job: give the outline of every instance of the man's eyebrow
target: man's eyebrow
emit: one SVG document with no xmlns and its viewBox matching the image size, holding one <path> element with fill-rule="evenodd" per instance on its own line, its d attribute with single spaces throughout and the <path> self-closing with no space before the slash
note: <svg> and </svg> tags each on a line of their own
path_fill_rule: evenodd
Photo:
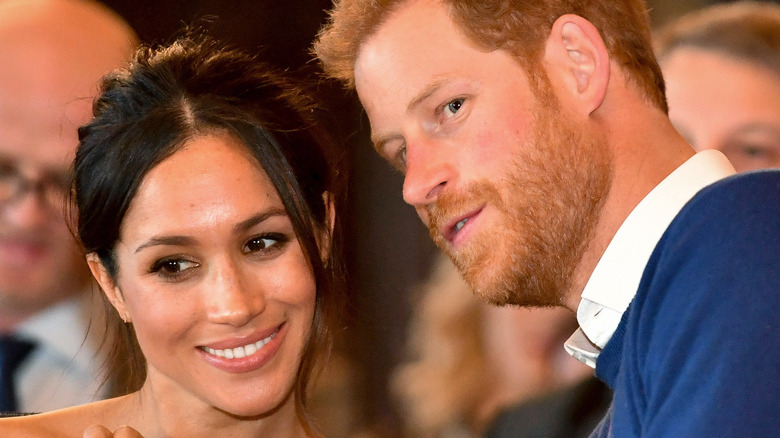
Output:
<svg viewBox="0 0 780 438">
<path fill-rule="evenodd" d="M 386 137 L 372 133 L 371 136 L 371 141 L 376 152 L 383 156 L 384 156 L 383 150 L 384 150 L 386 144 L 391 141 L 398 139 L 403 140 L 403 137 L 399 135 L 392 135 Z"/>
<path fill-rule="evenodd" d="M 406 108 L 406 113 L 408 114 L 413 112 L 417 106 L 436 92 L 447 82 L 447 78 L 441 78 L 432 82 L 424 88 L 413 98 L 410 101 Z M 402 136 L 391 135 L 386 137 L 372 133 L 371 140 L 375 150 L 381 154 L 385 144 L 390 141 L 395 139 L 402 138 Z"/>
<path fill-rule="evenodd" d="M 769 134 L 775 136 L 780 136 L 780 127 L 777 126 L 771 123 L 759 122 L 753 122 L 740 127 L 734 132 L 734 135 L 743 135 L 756 133 L 763 134 Z"/>
<path fill-rule="evenodd" d="M 428 85 L 410 101 L 406 108 L 406 112 L 409 113 L 413 112 L 418 105 L 422 102 L 428 98 L 442 87 L 445 83 L 447 81 L 446 78 L 441 78 L 436 80 Z"/>
<path fill-rule="evenodd" d="M 44 178 L 53 179 L 59 181 L 71 179 L 72 172 L 69 166 L 62 166 L 60 167 L 56 166 L 44 165 L 36 168 L 36 171 L 40 173 Z M 19 157 L 8 155 L 0 152 L 0 165 L 9 167 L 13 167 L 21 172 L 22 165 Z"/>
</svg>

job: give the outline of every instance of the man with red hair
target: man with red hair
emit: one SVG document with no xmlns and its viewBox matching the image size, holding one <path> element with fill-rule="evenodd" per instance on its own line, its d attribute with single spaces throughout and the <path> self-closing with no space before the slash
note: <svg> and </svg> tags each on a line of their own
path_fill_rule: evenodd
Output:
<svg viewBox="0 0 780 438">
<path fill-rule="evenodd" d="M 475 294 L 497 305 L 563 306 L 577 312 L 580 327 L 565 345 L 570 354 L 595 367 L 596 374 L 614 390 L 614 403 L 594 436 L 768 436 L 780 429 L 780 353 L 766 346 L 779 342 L 780 260 L 780 171 L 735 176 L 730 162 L 718 151 L 695 152 L 669 121 L 661 73 L 652 51 L 647 10 L 643 1 L 554 0 L 546 1 L 405 0 L 383 1 L 340 0 L 314 47 L 327 73 L 355 89 L 371 123 L 374 149 L 404 174 L 403 198 L 416 209 L 438 246 L 452 258 Z"/>
</svg>

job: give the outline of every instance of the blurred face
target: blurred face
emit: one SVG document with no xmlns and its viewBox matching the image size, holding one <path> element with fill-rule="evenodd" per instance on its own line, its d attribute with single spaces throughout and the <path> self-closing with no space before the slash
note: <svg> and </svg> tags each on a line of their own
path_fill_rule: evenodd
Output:
<svg viewBox="0 0 780 438">
<path fill-rule="evenodd" d="M 718 149 L 726 155 L 738 171 L 743 171 L 780 166 L 780 74 L 767 68 L 710 51 L 691 48 L 680 48 L 671 53 L 661 64 L 666 83 L 670 118 L 679 131 L 686 137 L 697 150 Z"/>
<path fill-rule="evenodd" d="M 23 319 L 63 298 L 85 291 L 91 277 L 83 257 L 65 226 L 60 199 L 53 208 L 42 200 L 58 191 L 50 189 L 64 183 L 77 145 L 77 128 L 91 118 L 91 104 L 100 78 L 106 73 L 126 63 L 135 40 L 130 29 L 113 14 L 87 2 L 0 1 L 0 192 L 21 187 L 11 201 L 0 202 L 0 330 L 10 329 Z"/>
<path fill-rule="evenodd" d="M 568 282 L 598 217 L 600 204 L 608 189 L 611 172 L 609 157 L 595 137 L 568 121 L 544 78 L 529 77 L 512 56 L 503 51 L 485 52 L 477 48 L 461 35 L 444 8 L 430 1 L 414 1 L 402 8 L 362 45 L 355 68 L 357 93 L 370 119 L 375 146 L 379 153 L 405 174 L 403 193 L 405 201 L 414 206 L 439 247 L 449 254 L 475 293 L 493 303 L 548 306 L 562 304 L 570 291 Z"/>
<path fill-rule="evenodd" d="M 577 327 L 576 316 L 566 309 L 558 308 L 532 309 L 507 306 L 503 307 L 484 305 L 481 309 L 483 316 L 483 339 L 485 346 L 485 356 L 503 384 L 499 389 L 511 397 L 541 392 L 566 383 L 572 383 L 580 377 L 592 373 L 593 369 L 569 356 L 561 346 Z"/>
<path fill-rule="evenodd" d="M 180 406 L 215 408 L 241 417 L 265 414 L 280 406 L 293 407 L 292 391 L 303 349 L 309 338 L 315 305 L 316 285 L 281 200 L 264 171 L 236 141 L 226 137 L 206 136 L 195 138 L 147 174 L 124 219 L 116 252 L 119 272 L 115 283 L 108 279 L 95 259 L 90 258 L 90 264 L 119 313 L 131 321 L 148 364 L 148 378 L 143 390 L 154 390 L 155 397 Z"/>
<path fill-rule="evenodd" d="M 64 106 L 54 94 L 43 88 L 29 89 L 0 73 L 0 186 L 5 200 L 0 203 L 0 318 L 13 317 L 21 319 L 65 297 L 83 291 L 89 278 L 87 266 L 64 222 L 64 201 L 69 183 L 68 171 L 77 143 L 76 124 L 86 121 L 89 114 L 89 101 L 76 101 Z"/>
</svg>

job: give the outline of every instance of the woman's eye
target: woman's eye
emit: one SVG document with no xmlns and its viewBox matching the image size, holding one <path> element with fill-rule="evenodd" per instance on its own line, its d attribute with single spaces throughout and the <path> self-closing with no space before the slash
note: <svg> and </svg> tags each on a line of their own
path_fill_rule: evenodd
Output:
<svg viewBox="0 0 780 438">
<path fill-rule="evenodd" d="M 286 240 L 283 236 L 261 236 L 250 239 L 244 246 L 244 253 L 264 252 L 272 248 L 281 244 Z"/>
<path fill-rule="evenodd" d="M 158 273 L 164 276 L 174 276 L 180 274 L 185 271 L 199 266 L 198 263 L 186 260 L 178 259 L 162 259 L 155 263 L 150 270 L 151 273 Z"/>
<path fill-rule="evenodd" d="M 461 108 L 464 102 L 464 99 L 456 99 L 446 104 L 444 108 L 444 116 L 452 116 L 456 114 Z"/>
</svg>

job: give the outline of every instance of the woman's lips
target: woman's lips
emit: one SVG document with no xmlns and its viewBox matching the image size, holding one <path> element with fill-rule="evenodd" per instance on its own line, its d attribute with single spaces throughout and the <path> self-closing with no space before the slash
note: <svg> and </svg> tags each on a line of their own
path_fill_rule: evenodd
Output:
<svg viewBox="0 0 780 438">
<path fill-rule="evenodd" d="M 224 357 L 229 359 L 246 357 L 255 353 L 270 341 L 276 333 L 275 333 L 270 336 L 256 342 L 233 348 L 219 349 L 215 349 L 208 347 L 202 347 L 206 352 L 219 357 Z"/>
<path fill-rule="evenodd" d="M 230 340 L 199 347 L 199 351 L 207 361 L 214 366 L 225 371 L 236 373 L 249 372 L 260 368 L 276 354 L 287 330 L 287 324 L 283 323 L 271 330 L 263 333 L 261 338 L 255 341 L 239 340 Z"/>
</svg>

